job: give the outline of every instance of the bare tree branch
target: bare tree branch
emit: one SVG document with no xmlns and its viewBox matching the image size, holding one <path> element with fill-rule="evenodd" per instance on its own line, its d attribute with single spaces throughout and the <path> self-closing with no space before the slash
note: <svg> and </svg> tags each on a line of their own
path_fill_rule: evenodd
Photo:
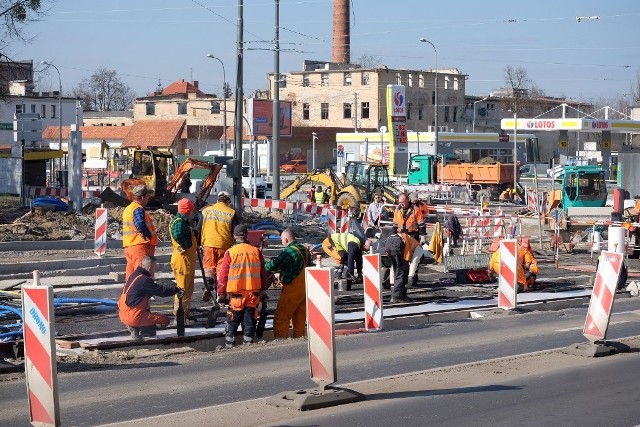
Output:
<svg viewBox="0 0 640 427">
<path fill-rule="evenodd" d="M 91 77 L 83 79 L 74 90 L 74 96 L 81 98 L 84 110 L 107 111 L 122 111 L 131 108 L 135 95 L 129 87 L 118 78 L 116 70 L 109 70 L 104 68 L 100 68 L 93 73 Z"/>
</svg>

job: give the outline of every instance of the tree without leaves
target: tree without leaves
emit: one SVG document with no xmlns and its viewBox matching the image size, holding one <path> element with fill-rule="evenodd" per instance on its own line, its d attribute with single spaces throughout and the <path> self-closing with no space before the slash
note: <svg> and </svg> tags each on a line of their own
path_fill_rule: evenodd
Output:
<svg viewBox="0 0 640 427">
<path fill-rule="evenodd" d="M 223 97 L 226 99 L 231 98 L 233 94 L 233 92 L 229 83 L 228 82 L 224 82 L 223 87 Z"/>
<path fill-rule="evenodd" d="M 104 68 L 99 68 L 91 77 L 83 79 L 74 90 L 74 95 L 82 99 L 83 107 L 85 110 L 106 111 L 122 111 L 131 108 L 135 95 L 129 87 L 118 78 L 116 70 L 108 70 Z"/>
<path fill-rule="evenodd" d="M 359 65 L 362 69 L 367 69 L 379 67 L 381 64 L 381 58 L 376 56 L 367 54 L 365 53 L 356 59 L 355 63 Z"/>
</svg>

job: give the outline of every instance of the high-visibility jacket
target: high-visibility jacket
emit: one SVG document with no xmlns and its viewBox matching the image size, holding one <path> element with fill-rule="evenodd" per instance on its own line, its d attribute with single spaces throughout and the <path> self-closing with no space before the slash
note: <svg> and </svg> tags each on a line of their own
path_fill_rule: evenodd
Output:
<svg viewBox="0 0 640 427">
<path fill-rule="evenodd" d="M 398 233 L 405 243 L 403 257 L 407 261 L 411 261 L 415 250 L 420 244 L 416 239 L 409 235 L 404 233 Z"/>
<path fill-rule="evenodd" d="M 537 261 L 529 249 L 519 244 L 517 246 L 517 282 L 527 287 L 534 283 L 534 279 L 527 279 L 527 272 L 537 275 L 539 272 Z M 500 256 L 499 255 L 500 250 L 498 249 L 492 256 L 490 260 L 489 269 L 499 275 Z"/>
<path fill-rule="evenodd" d="M 323 204 L 324 202 L 324 192 L 322 191 L 316 191 L 314 194 L 315 202 L 318 204 Z"/>
<path fill-rule="evenodd" d="M 339 251 L 347 252 L 349 243 L 353 242 L 359 247 L 361 243 L 360 239 L 354 235 L 350 233 L 333 233 L 330 237 L 334 247 Z"/>
<path fill-rule="evenodd" d="M 203 218 L 202 223 L 201 238 L 202 246 L 224 249 L 229 249 L 234 243 L 232 227 L 233 220 L 235 213 L 234 209 L 230 207 L 225 203 L 218 202 L 213 205 L 205 207 L 202 211 Z"/>
<path fill-rule="evenodd" d="M 419 230 L 419 226 L 424 223 L 424 219 L 421 209 L 416 209 L 414 205 L 407 209 L 406 213 L 403 214 L 404 208 L 398 206 L 394 212 L 394 217 L 393 221 L 394 225 L 398 227 L 398 232 L 409 233 L 417 233 Z"/>
<path fill-rule="evenodd" d="M 228 276 L 226 286 L 226 292 L 231 293 L 245 291 L 260 291 L 262 288 L 262 277 L 261 273 L 264 268 L 261 254 L 259 249 L 247 243 L 239 243 L 228 249 L 227 253 L 229 256 L 229 263 Z"/>
<path fill-rule="evenodd" d="M 123 230 L 123 247 L 128 247 L 147 243 L 153 246 L 157 246 L 158 242 L 158 237 L 152 220 L 148 212 L 137 202 L 134 201 L 125 208 L 122 218 Z M 148 240 L 139 232 L 134 223 L 134 211 L 139 208 L 143 209 L 145 213 L 145 223 L 152 235 L 150 239 Z"/>
</svg>

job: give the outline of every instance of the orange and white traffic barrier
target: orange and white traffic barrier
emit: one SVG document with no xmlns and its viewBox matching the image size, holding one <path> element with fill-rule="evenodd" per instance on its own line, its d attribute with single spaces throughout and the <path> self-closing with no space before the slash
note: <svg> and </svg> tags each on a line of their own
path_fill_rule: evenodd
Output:
<svg viewBox="0 0 640 427">
<path fill-rule="evenodd" d="M 340 212 L 336 209 L 328 209 L 327 212 L 327 223 L 329 230 L 330 233 L 337 233 L 338 231 L 338 212 Z"/>
<path fill-rule="evenodd" d="M 383 329 L 383 318 L 382 279 L 380 254 L 364 254 L 363 259 L 364 297 L 364 312 L 365 318 L 364 323 L 366 331 L 378 331 Z"/>
<path fill-rule="evenodd" d="M 107 239 L 107 224 L 108 212 L 106 208 L 97 208 L 96 211 L 95 232 L 94 241 L 94 251 L 97 255 L 101 256 L 106 253 Z"/>
<path fill-rule="evenodd" d="M 28 189 L 28 196 L 32 198 L 35 197 L 47 196 L 52 197 L 68 197 L 68 188 L 37 187 L 33 187 L 29 186 Z M 89 199 L 93 197 L 98 197 L 101 195 L 101 191 L 94 190 L 96 191 L 82 191 L 82 199 Z"/>
<path fill-rule="evenodd" d="M 498 208 L 497 210 L 496 208 L 496 216 L 494 219 L 494 226 L 493 237 L 496 238 L 502 238 L 503 236 L 503 219 L 502 217 L 503 213 L 502 209 Z"/>
<path fill-rule="evenodd" d="M 337 381 L 335 342 L 335 333 L 333 273 L 333 269 L 324 267 L 309 267 L 305 270 L 306 282 L 307 331 L 311 379 L 321 387 L 329 385 Z"/>
<path fill-rule="evenodd" d="M 516 308 L 517 298 L 517 241 L 513 239 L 500 240 L 499 257 L 500 255 L 498 289 L 498 307 L 508 311 Z"/>
<path fill-rule="evenodd" d="M 27 383 L 30 421 L 33 425 L 60 425 L 57 377 L 56 350 L 54 338 L 54 302 L 53 288 L 49 286 L 40 286 L 38 270 L 33 272 L 34 281 L 33 285 L 22 285 L 22 307 L 24 326 L 24 346 L 25 360 L 24 364 Z"/>
<path fill-rule="evenodd" d="M 337 211 L 340 212 L 341 220 L 340 232 L 343 233 L 347 233 L 349 232 L 350 224 L 350 216 L 348 215 L 348 211 L 341 209 Z"/>
<path fill-rule="evenodd" d="M 615 294 L 616 288 L 623 263 L 623 254 L 615 252 L 603 251 L 600 257 L 594 285 L 591 297 L 588 311 L 583 331 L 583 335 L 592 342 L 594 342 L 605 339 L 608 327 Z"/>
</svg>

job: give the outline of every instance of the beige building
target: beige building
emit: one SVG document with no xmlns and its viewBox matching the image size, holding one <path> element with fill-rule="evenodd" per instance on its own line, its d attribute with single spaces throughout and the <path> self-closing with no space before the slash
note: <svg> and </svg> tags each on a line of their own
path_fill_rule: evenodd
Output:
<svg viewBox="0 0 640 427">
<path fill-rule="evenodd" d="M 406 86 L 407 118 L 407 130 L 426 131 L 435 125 L 434 109 L 435 101 L 435 70 L 416 70 L 380 68 L 347 68 L 342 64 L 313 61 L 305 61 L 304 70 L 299 72 L 291 72 L 281 75 L 280 92 L 280 99 L 292 101 L 293 107 L 293 126 L 315 128 L 324 127 L 351 128 L 355 131 L 364 130 L 376 130 L 383 126 L 389 127 L 387 122 L 386 91 L 387 85 L 402 85 Z M 465 127 L 462 121 L 465 104 L 465 76 L 456 69 L 439 69 L 438 74 L 438 124 L 442 129 L 460 131 Z M 271 93 L 273 89 L 273 74 L 268 74 Z"/>
</svg>

